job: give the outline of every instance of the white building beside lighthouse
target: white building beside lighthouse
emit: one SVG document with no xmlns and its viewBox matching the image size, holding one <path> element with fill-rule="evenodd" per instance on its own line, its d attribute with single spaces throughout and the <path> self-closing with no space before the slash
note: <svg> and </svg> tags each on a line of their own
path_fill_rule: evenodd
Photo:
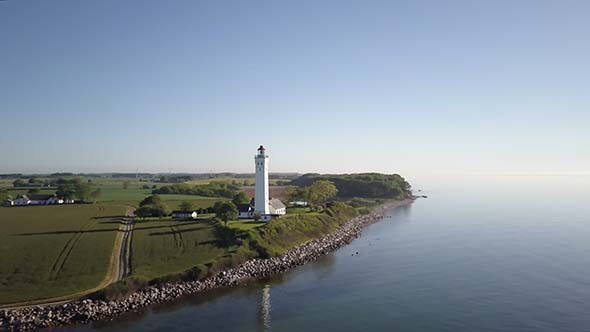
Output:
<svg viewBox="0 0 590 332">
<path fill-rule="evenodd" d="M 261 145 L 258 149 L 254 159 L 255 159 L 255 190 L 253 214 L 255 216 L 259 216 L 261 220 L 268 221 L 274 216 L 280 216 L 286 214 L 286 207 L 280 200 L 276 199 L 270 198 L 269 193 L 269 174 L 268 167 L 269 157 L 266 153 L 265 148 Z"/>
</svg>

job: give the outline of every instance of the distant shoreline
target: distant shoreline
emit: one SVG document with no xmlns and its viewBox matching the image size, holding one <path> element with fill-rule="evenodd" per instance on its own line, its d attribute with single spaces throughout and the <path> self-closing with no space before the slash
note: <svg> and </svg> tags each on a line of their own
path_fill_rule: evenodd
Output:
<svg viewBox="0 0 590 332">
<path fill-rule="evenodd" d="M 243 283 L 249 280 L 263 278 L 272 275 L 282 273 L 315 260 L 348 244 L 360 236 L 364 227 L 382 220 L 386 211 L 412 204 L 417 197 L 412 198 L 400 201 L 389 201 L 373 209 L 371 213 L 353 218 L 347 221 L 335 231 L 325 236 L 309 241 L 297 246 L 278 256 L 266 259 L 252 259 L 232 268 L 222 271 L 211 277 L 198 281 L 192 281 L 172 283 L 148 287 L 133 293 L 120 300 L 107 301 L 86 299 L 74 301 L 59 305 L 37 306 L 10 310 L 0 310 L 0 331 L 29 331 L 41 328 L 79 324 L 85 324 L 95 321 L 111 318 L 127 312 L 140 310 L 153 304 L 168 302 L 183 296 L 194 294 L 210 290 L 235 286 Z"/>
</svg>

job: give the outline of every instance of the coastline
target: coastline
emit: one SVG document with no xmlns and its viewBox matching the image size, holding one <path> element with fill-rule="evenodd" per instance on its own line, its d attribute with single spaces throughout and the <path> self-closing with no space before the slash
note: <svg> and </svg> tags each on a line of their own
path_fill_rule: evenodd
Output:
<svg viewBox="0 0 590 332">
<path fill-rule="evenodd" d="M 120 300 L 108 301 L 86 299 L 74 301 L 60 305 L 40 306 L 23 308 L 11 310 L 0 310 L 0 331 L 31 331 L 36 329 L 75 324 L 85 324 L 95 321 L 107 319 L 127 312 L 141 309 L 153 304 L 168 302 L 183 296 L 220 288 L 235 286 L 249 280 L 267 277 L 274 274 L 283 273 L 296 267 L 308 263 L 341 247 L 348 244 L 360 236 L 364 227 L 382 220 L 385 211 L 412 204 L 416 197 L 400 201 L 391 201 L 373 209 L 369 214 L 356 217 L 347 221 L 335 231 L 325 236 L 308 241 L 287 251 L 280 255 L 266 259 L 252 259 L 232 268 L 220 272 L 213 276 L 197 281 L 180 282 L 148 287 L 133 293 Z"/>
</svg>

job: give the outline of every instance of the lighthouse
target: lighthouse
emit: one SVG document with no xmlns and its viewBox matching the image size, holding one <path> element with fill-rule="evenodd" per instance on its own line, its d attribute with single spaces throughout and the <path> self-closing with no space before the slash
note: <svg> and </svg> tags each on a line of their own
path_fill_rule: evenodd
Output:
<svg viewBox="0 0 590 332">
<path fill-rule="evenodd" d="M 256 179 L 255 188 L 255 199 L 254 214 L 261 216 L 267 216 L 270 214 L 269 201 L 269 188 L 268 165 L 269 156 L 266 154 L 265 149 L 261 144 L 255 156 L 255 166 L 256 172 L 255 181 Z"/>
</svg>

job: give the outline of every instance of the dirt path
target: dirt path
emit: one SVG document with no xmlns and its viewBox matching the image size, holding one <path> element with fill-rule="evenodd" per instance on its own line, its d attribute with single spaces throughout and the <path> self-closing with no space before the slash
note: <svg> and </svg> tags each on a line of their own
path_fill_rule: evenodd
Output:
<svg viewBox="0 0 590 332">
<path fill-rule="evenodd" d="M 135 222 L 134 217 L 134 208 L 128 207 L 126 212 L 126 216 L 121 222 L 119 234 L 121 234 L 121 244 L 119 248 L 118 259 L 115 276 L 116 276 L 115 281 L 121 280 L 127 276 L 131 273 L 131 252 L 132 236 Z"/>
<path fill-rule="evenodd" d="M 131 270 L 131 241 L 135 222 L 134 217 L 135 208 L 131 206 L 126 206 L 127 210 L 124 218 L 119 219 L 120 225 L 116 237 L 108 271 L 102 282 L 96 287 L 77 293 L 54 298 L 45 299 L 9 304 L 0 305 L 0 309 L 5 310 L 15 309 L 34 306 L 43 306 L 63 304 L 95 292 L 109 285 L 122 279 L 130 274 Z M 99 209 L 99 215 L 103 212 Z M 86 224 L 83 228 L 87 228 Z"/>
</svg>

